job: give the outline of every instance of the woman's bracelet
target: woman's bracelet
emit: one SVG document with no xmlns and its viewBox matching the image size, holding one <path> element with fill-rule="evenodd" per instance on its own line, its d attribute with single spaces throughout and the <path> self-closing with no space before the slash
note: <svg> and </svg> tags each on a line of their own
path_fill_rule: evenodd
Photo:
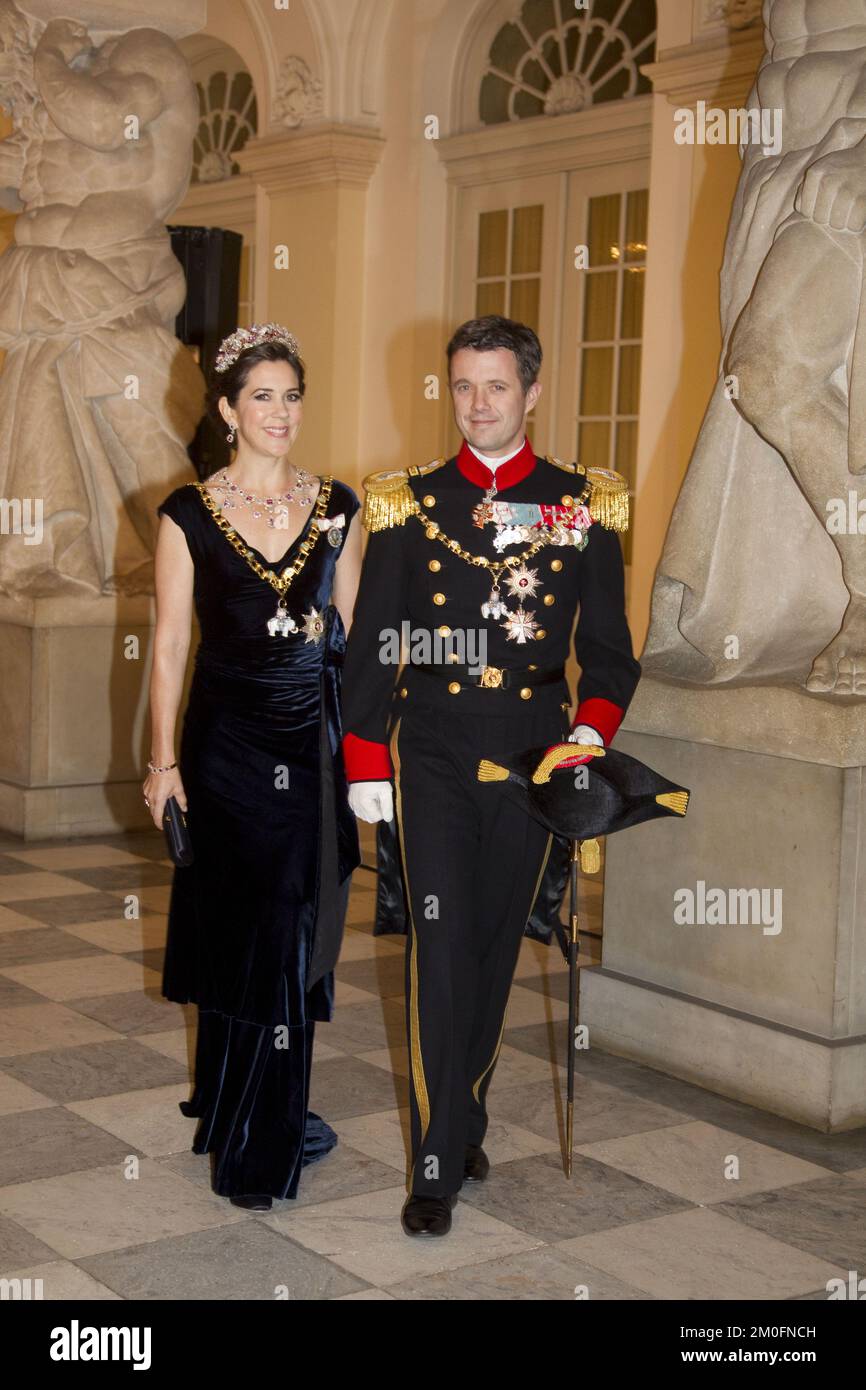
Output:
<svg viewBox="0 0 866 1390">
<path fill-rule="evenodd" d="M 148 772 L 152 774 L 158 774 L 167 772 L 176 768 L 178 763 L 174 762 L 164 767 L 154 765 L 150 760 L 147 764 Z"/>
</svg>

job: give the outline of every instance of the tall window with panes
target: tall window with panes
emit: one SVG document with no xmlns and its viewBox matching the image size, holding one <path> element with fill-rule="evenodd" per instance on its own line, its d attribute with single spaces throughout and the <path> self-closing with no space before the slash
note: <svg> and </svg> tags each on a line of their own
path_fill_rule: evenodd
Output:
<svg viewBox="0 0 866 1390">
<path fill-rule="evenodd" d="M 537 205 L 482 212 L 479 223 L 479 244 L 476 289 L 476 315 L 501 314 L 524 323 L 538 332 L 542 260 L 543 206 Z"/>
</svg>

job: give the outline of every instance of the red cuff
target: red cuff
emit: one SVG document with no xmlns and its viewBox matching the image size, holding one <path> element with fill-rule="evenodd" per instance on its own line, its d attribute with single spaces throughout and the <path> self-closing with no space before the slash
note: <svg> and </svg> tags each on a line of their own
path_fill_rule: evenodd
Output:
<svg viewBox="0 0 866 1390">
<path fill-rule="evenodd" d="M 624 717 L 625 711 L 614 703 L 603 698 L 596 697 L 585 700 L 579 704 L 571 727 L 573 729 L 580 724 L 586 724 L 595 729 L 603 739 L 606 746 L 610 744 Z"/>
<path fill-rule="evenodd" d="M 342 747 L 345 769 L 348 782 L 391 780 L 393 773 L 389 751 L 387 744 L 368 741 L 348 732 L 343 738 Z"/>
</svg>

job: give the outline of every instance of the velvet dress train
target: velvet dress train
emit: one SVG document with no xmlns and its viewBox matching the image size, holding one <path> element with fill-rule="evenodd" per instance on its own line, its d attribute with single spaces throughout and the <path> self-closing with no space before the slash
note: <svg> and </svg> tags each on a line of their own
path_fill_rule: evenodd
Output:
<svg viewBox="0 0 866 1390">
<path fill-rule="evenodd" d="M 213 1189 L 224 1196 L 267 1194 L 279 1199 L 296 1197 L 301 1168 L 325 1155 L 338 1142 L 332 1127 L 308 1109 L 314 1025 L 333 1016 L 333 970 L 339 953 L 350 876 L 360 859 L 355 821 L 348 804 L 340 747 L 339 683 L 346 635 L 331 597 L 335 565 L 358 500 L 348 487 L 327 478 L 301 534 L 273 567 L 253 545 L 242 543 L 261 565 L 278 573 L 296 561 L 302 542 L 319 533 L 286 595 L 286 607 L 301 631 L 285 636 L 268 634 L 279 596 L 237 550 L 194 483 L 175 490 L 158 509 L 182 527 L 194 563 L 194 602 L 201 633 L 178 756 L 195 862 L 174 871 L 162 992 L 173 1001 L 198 1005 L 194 1092 L 181 1111 L 199 1119 L 192 1151 L 213 1154 Z"/>
</svg>

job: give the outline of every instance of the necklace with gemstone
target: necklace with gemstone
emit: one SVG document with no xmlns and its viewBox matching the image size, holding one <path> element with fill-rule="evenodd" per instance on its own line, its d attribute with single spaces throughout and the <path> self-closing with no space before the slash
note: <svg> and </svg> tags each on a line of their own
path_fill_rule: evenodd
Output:
<svg viewBox="0 0 866 1390">
<path fill-rule="evenodd" d="M 288 518 L 288 506 L 295 503 L 301 507 L 308 507 L 313 504 L 310 494 L 303 495 L 305 489 L 309 489 L 314 482 L 314 477 L 301 468 L 296 469 L 297 481 L 291 489 L 275 496 L 263 498 L 233 482 L 224 467 L 213 479 L 210 485 L 228 494 L 221 503 L 221 510 L 235 510 L 240 505 L 251 507 L 253 518 L 259 519 L 266 514 L 269 527 L 285 529 Z"/>
</svg>

